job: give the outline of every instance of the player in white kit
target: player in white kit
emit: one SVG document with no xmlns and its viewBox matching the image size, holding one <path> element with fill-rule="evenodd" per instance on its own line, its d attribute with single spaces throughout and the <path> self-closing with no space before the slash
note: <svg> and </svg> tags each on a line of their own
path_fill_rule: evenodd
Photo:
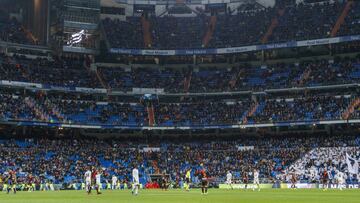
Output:
<svg viewBox="0 0 360 203">
<path fill-rule="evenodd" d="M 226 176 L 226 184 L 230 186 L 231 189 L 233 189 L 232 182 L 232 175 L 230 171 L 229 170 Z"/>
<path fill-rule="evenodd" d="M 102 188 L 101 179 L 101 175 L 100 171 L 96 174 L 95 179 L 96 177 L 96 186 L 98 189 L 97 190 L 97 194 L 101 194 L 100 189 Z"/>
<path fill-rule="evenodd" d="M 133 181 L 132 188 L 132 194 L 134 195 L 138 195 L 139 185 L 140 187 L 139 180 L 139 172 L 136 166 L 135 166 L 133 170 L 132 171 L 132 183 Z"/>
<path fill-rule="evenodd" d="M 89 195 L 91 192 L 91 176 L 92 174 L 90 170 L 88 169 L 85 173 L 84 175 L 86 188 L 86 191 Z"/>
<path fill-rule="evenodd" d="M 116 189 L 117 185 L 118 178 L 114 175 L 112 177 L 112 182 L 111 189 L 114 190 Z"/>
<path fill-rule="evenodd" d="M 338 184 L 338 188 L 341 190 L 343 190 L 343 189 L 345 182 L 345 174 L 343 172 L 339 171 L 338 171 L 336 175 L 336 179 Z"/>
<path fill-rule="evenodd" d="M 257 187 L 258 191 L 260 191 L 259 178 L 259 171 L 256 169 L 254 169 L 253 176 L 254 176 L 254 180 L 253 184 L 254 184 L 253 190 L 255 190 L 255 184 Z"/>
</svg>

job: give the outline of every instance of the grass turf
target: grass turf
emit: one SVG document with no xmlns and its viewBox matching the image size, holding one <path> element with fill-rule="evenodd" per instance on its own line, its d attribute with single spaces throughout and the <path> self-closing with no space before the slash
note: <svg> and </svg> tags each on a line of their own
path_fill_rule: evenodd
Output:
<svg viewBox="0 0 360 203">
<path fill-rule="evenodd" d="M 141 190 L 139 196 L 132 196 L 130 191 L 102 191 L 103 195 L 89 195 L 85 194 L 85 191 L 67 191 L 45 192 L 19 192 L 15 195 L 2 192 L 0 194 L 0 202 L 3 203 L 96 203 L 110 203 L 114 202 L 119 203 L 360 203 L 360 189 L 351 189 L 342 191 L 334 190 L 323 191 L 318 189 L 295 190 L 283 189 L 265 189 L 259 192 L 250 190 L 228 190 L 210 189 L 208 195 L 201 195 L 199 190 L 194 189 L 190 192 L 186 192 L 181 190 L 171 190 L 167 191 L 155 190 Z"/>
</svg>

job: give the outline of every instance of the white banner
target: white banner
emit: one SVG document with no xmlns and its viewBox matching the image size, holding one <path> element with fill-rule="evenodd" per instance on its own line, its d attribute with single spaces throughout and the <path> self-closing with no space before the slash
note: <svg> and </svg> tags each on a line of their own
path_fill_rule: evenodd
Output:
<svg viewBox="0 0 360 203">
<path fill-rule="evenodd" d="M 11 86 L 24 87 L 34 87 L 41 88 L 42 86 L 41 84 L 37 83 L 22 82 L 16 81 L 12 81 L 2 80 L 1 82 L 0 80 L 0 84 L 3 85 Z"/>
<path fill-rule="evenodd" d="M 254 150 L 254 146 L 239 146 L 237 147 L 238 151 L 243 151 Z"/>
<path fill-rule="evenodd" d="M 133 88 L 132 91 L 133 94 L 163 94 L 165 93 L 164 89 L 160 88 Z"/>
<path fill-rule="evenodd" d="M 160 152 L 160 148 L 150 147 L 145 147 L 139 151 L 143 152 Z"/>
<path fill-rule="evenodd" d="M 348 168 L 349 173 L 354 174 L 358 174 L 359 170 L 359 161 L 352 158 L 347 154 L 349 153 L 346 153 L 346 161 Z"/>
</svg>

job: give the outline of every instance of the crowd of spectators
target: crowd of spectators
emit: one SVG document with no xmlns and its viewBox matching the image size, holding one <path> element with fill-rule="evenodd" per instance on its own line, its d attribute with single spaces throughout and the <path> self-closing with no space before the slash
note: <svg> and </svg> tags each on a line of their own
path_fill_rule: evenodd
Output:
<svg viewBox="0 0 360 203">
<path fill-rule="evenodd" d="M 99 71 L 110 88 L 125 91 L 131 91 L 133 87 L 140 88 L 164 88 L 168 92 L 182 92 L 184 88 L 184 79 L 186 78 L 188 71 L 187 69 L 168 69 L 160 70 L 162 69 L 144 68 L 140 68 L 128 70 L 125 70 L 121 68 L 100 68 Z"/>
<path fill-rule="evenodd" d="M 284 99 L 269 99 L 264 102 L 260 102 L 258 109 L 261 109 L 250 117 L 247 118 L 248 120 L 256 123 L 269 122 L 282 122 L 301 121 L 324 120 L 338 120 L 343 118 L 342 115 L 347 109 L 352 99 L 350 96 L 338 96 L 319 95 L 315 96 L 310 96 L 298 98 Z"/>
<path fill-rule="evenodd" d="M 86 68 L 84 64 L 84 59 L 80 58 L 70 58 L 66 57 L 49 59 L 47 58 L 43 58 L 29 59 L 25 57 L 15 55 L 10 57 L 2 54 L 0 57 L 0 80 L 17 81 L 26 82 L 65 87 L 79 87 L 100 88 L 101 84 L 97 78 L 95 73 Z"/>
<path fill-rule="evenodd" d="M 161 103 L 155 107 L 155 112 L 157 124 L 160 126 L 181 126 L 198 125 L 235 124 L 242 122 L 247 110 L 250 108 L 251 102 L 247 100 L 241 101 L 226 102 L 222 101 L 218 102 L 212 102 L 210 101 L 202 100 L 200 101 L 194 101 L 194 102 L 171 104 Z"/>
<path fill-rule="evenodd" d="M 298 4 L 292 7 L 288 7 L 284 8 L 284 15 L 279 17 L 278 18 L 278 24 L 274 31 L 269 40 L 273 42 L 278 42 L 296 40 L 317 39 L 330 37 L 330 34 L 335 24 L 343 9 L 345 4 L 339 3 L 338 1 L 334 1 L 334 3 L 314 4 Z"/>
<path fill-rule="evenodd" d="M 351 34 L 352 35 L 356 35 L 360 33 L 360 15 L 359 13 L 360 9 L 360 5 L 358 2 L 354 1 L 352 2 L 354 2 L 348 14 L 345 19 L 344 23 L 341 25 L 341 29 L 339 31 L 338 35 L 347 35 Z"/>
<path fill-rule="evenodd" d="M 342 84 L 347 84 L 358 83 L 360 76 L 360 62 L 359 58 L 338 58 L 335 60 L 327 60 L 309 61 L 293 64 L 278 63 L 273 65 L 266 65 L 259 67 L 251 67 L 244 65 L 226 68 L 220 68 L 210 67 L 193 70 L 188 68 L 180 69 L 174 69 L 168 68 L 164 70 L 157 70 L 140 68 L 127 71 L 121 68 L 98 68 L 111 88 L 118 89 L 128 90 L 133 87 L 154 88 L 164 88 L 166 92 L 171 92 L 175 93 L 187 91 L 192 92 L 216 92 L 250 90 L 259 90 L 283 88 L 302 87 Z M 188 89 L 184 87 L 187 80 L 189 83 Z"/>
<path fill-rule="evenodd" d="M 123 180 L 130 180 L 131 163 L 135 162 L 140 154 L 138 151 L 129 149 L 131 146 L 121 143 L 107 143 L 102 141 L 80 140 L 29 140 L 25 141 L 1 140 L 1 174 L 10 169 L 16 171 L 19 177 L 23 177 L 30 173 L 41 179 L 56 184 L 60 184 L 74 182 L 79 183 L 83 182 L 83 176 L 88 166 L 98 167 L 102 166 L 108 168 L 104 172 L 103 179 L 109 179 L 110 175 L 115 174 Z M 142 163 L 142 168 L 146 168 L 146 160 Z"/>
<path fill-rule="evenodd" d="M 235 182 L 241 182 L 244 173 L 251 173 L 254 168 L 260 169 L 261 183 L 272 183 L 280 179 L 297 160 L 313 161 L 313 156 L 309 159 L 307 153 L 311 153 L 319 147 L 327 147 L 321 149 L 333 149 L 328 147 L 339 146 L 351 147 L 359 151 L 359 137 L 349 136 L 305 136 L 259 137 L 246 137 L 235 140 L 225 141 L 209 141 L 205 140 L 189 142 L 176 141 L 166 141 L 154 143 L 148 143 L 112 140 L 80 139 L 62 139 L 58 140 L 46 139 L 10 140 L 0 140 L 0 175 L 10 170 L 16 171 L 19 185 L 25 181 L 27 176 L 31 174 L 36 177 L 36 185 L 45 182 L 50 182 L 56 184 L 63 184 L 65 188 L 75 183 L 84 183 L 83 175 L 89 166 L 102 169 L 102 184 L 110 183 L 113 175 L 117 176 L 121 183 L 131 182 L 131 170 L 135 165 L 139 167 L 140 175 L 140 182 L 144 185 L 152 181 L 150 175 L 164 173 L 170 175 L 170 181 L 173 186 L 181 186 L 184 180 L 185 170 L 192 169 L 192 181 L 195 185 L 200 182 L 195 172 L 203 166 L 207 169 L 211 177 L 215 178 L 215 183 L 224 183 L 227 171 L 232 171 Z M 351 183 L 358 182 L 358 176 L 346 180 Z M 301 181 L 310 181 L 301 174 Z M 316 157 L 314 161 L 320 161 L 324 157 Z M 156 150 L 151 151 L 145 150 L 146 146 Z M 344 155 L 341 150 L 336 153 Z M 245 151 L 243 147 L 248 147 Z"/>
<path fill-rule="evenodd" d="M 139 17 L 138 19 L 134 17 L 135 18 L 128 18 L 127 21 L 120 21 L 119 19 L 113 20 L 109 18 L 104 19 L 102 22 L 104 28 L 106 32 L 106 37 L 108 41 L 112 47 L 133 48 L 137 48 L 144 47 L 144 45 L 143 34 L 141 26 L 140 19 Z"/>
<path fill-rule="evenodd" d="M 240 12 L 235 15 L 217 15 L 217 22 L 215 31 L 210 42 L 209 47 L 233 47 L 252 44 L 260 44 L 262 39 L 271 23 L 272 18 L 276 10 L 272 8 L 268 8 L 260 11 L 257 10 L 249 12 Z"/>
<path fill-rule="evenodd" d="M 358 83 L 360 76 L 360 61 L 359 57 L 349 58 L 337 58 L 329 60 L 312 60 L 291 64 L 280 63 L 251 67 L 251 65 L 234 65 L 233 67 L 221 68 L 211 66 L 198 68 L 185 67 L 177 68 L 159 68 L 145 67 L 141 68 L 121 67 L 98 67 L 97 70 L 91 70 L 85 65 L 86 60 L 82 58 L 65 57 L 57 58 L 42 58 L 30 59 L 20 55 L 9 56 L 2 54 L 0 57 L 0 80 L 26 82 L 65 87 L 108 88 L 125 92 L 132 91 L 133 88 L 152 88 L 163 89 L 167 93 L 178 93 L 229 92 L 236 91 L 276 89 L 282 88 L 305 87 Z M 103 79 L 104 86 L 100 83 Z"/>
<path fill-rule="evenodd" d="M 240 124 L 264 124 L 284 122 L 323 121 L 327 121 L 359 118 L 359 111 L 355 105 L 355 109 L 346 116 L 349 109 L 353 102 L 359 98 L 357 94 L 336 93 L 332 94 L 281 96 L 276 96 L 251 100 L 248 96 L 241 99 L 200 99 L 190 98 L 186 100 L 175 102 L 163 102 L 153 101 L 150 105 L 141 101 L 135 102 L 117 102 L 75 99 L 68 99 L 56 96 L 49 96 L 41 94 L 33 95 L 29 94 L 24 96 L 18 93 L 0 92 L 0 120 L 23 121 L 31 121 L 52 122 L 72 124 L 132 126 L 138 127 L 149 126 L 152 122 L 155 126 L 168 127 L 229 125 Z M 154 114 L 150 113 L 149 108 L 153 110 Z"/>
<path fill-rule="evenodd" d="M 53 104 L 57 106 L 59 110 L 67 121 L 73 123 L 101 124 L 115 125 L 134 126 L 143 126 L 148 124 L 148 117 L 146 112 L 144 106 L 140 104 L 122 103 L 115 103 L 88 101 L 57 100 L 50 100 Z"/>
<path fill-rule="evenodd" d="M 178 17 L 167 16 L 163 17 L 153 17 L 149 20 L 153 28 L 152 34 L 153 42 L 152 47 L 158 49 L 177 49 L 198 48 L 202 47 L 202 41 L 205 35 L 209 22 L 209 18 L 203 16 L 193 17 Z"/>
<path fill-rule="evenodd" d="M 269 28 L 272 23 L 273 19 L 277 19 L 277 25 L 267 40 L 270 42 L 279 42 L 297 40 L 313 39 L 330 37 L 330 33 L 342 11 L 346 3 L 345 2 L 333 1 L 334 2 L 312 3 L 301 3 L 287 6 L 283 8 L 266 8 L 251 10 L 241 10 L 234 12 L 217 14 L 216 19 L 216 25 L 210 41 L 206 46 L 211 48 L 230 47 L 261 43 Z M 105 31 L 107 40 L 110 46 L 114 48 L 139 48 L 172 49 L 204 48 L 203 41 L 210 24 L 210 17 L 202 13 L 195 17 L 151 16 L 147 17 L 150 24 L 150 32 L 152 39 L 152 45 L 148 46 L 144 44 L 143 27 L 141 21 L 142 17 L 128 17 L 124 20 L 106 18 L 102 22 L 102 26 Z M 0 19 L 0 40 L 5 41 L 23 44 L 37 44 L 36 40 L 31 35 L 16 18 L 10 18 L 7 12 L 1 12 Z M 354 1 L 352 6 L 337 34 L 339 36 L 359 34 L 360 20 L 359 16 L 360 10 L 359 2 Z"/>
<path fill-rule="evenodd" d="M 289 170 L 295 171 L 300 175 L 300 179 L 305 182 L 317 182 L 321 179 L 323 171 L 325 170 L 329 172 L 332 183 L 337 183 L 337 174 L 340 172 L 344 173 L 344 178 L 349 183 L 356 184 L 360 179 L 360 173 L 357 172 L 360 159 L 360 152 L 358 146 L 354 147 L 341 146 L 336 146 L 330 147 L 321 147 L 313 149 L 307 153 L 302 157 L 298 160 L 289 166 Z M 352 162 L 354 164 L 349 167 L 348 162 Z M 352 167 L 355 166 L 355 168 Z"/>
<path fill-rule="evenodd" d="M 39 116 L 37 116 L 35 112 L 25 104 L 24 100 L 25 98 L 21 96 L 8 94 L 0 94 L 0 120 L 19 120 L 17 121 L 26 120 L 30 121 L 33 120 L 41 120 Z"/>
<path fill-rule="evenodd" d="M 218 13 L 216 17 L 216 25 L 210 41 L 206 46 L 210 48 L 216 48 L 233 47 L 252 44 L 259 44 L 265 42 L 282 42 L 287 41 L 326 38 L 331 36 L 331 32 L 343 10 L 347 2 L 333 1 L 328 1 L 319 3 L 310 3 L 289 4 L 285 6 L 252 10 L 240 10 L 236 12 L 225 13 Z M 204 48 L 203 40 L 209 26 L 210 17 L 205 15 L 199 15 L 196 17 L 173 17 L 171 16 L 149 17 L 151 31 L 153 40 L 152 48 L 159 49 L 175 49 Z M 124 21 L 105 19 L 103 22 L 111 47 L 116 48 L 145 48 L 143 42 L 142 35 L 137 33 L 142 33 L 140 22 L 140 18 L 130 18 Z M 339 36 L 359 34 L 359 19 L 360 7 L 358 2 L 354 1 L 350 11 L 345 20 L 345 22 L 340 28 L 337 34 Z M 265 37 L 268 30 L 274 22 L 275 27 L 269 36 Z"/>
</svg>

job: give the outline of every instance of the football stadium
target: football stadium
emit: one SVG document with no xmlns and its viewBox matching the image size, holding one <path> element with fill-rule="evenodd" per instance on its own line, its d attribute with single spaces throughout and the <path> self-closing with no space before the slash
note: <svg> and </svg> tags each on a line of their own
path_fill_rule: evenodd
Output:
<svg viewBox="0 0 360 203">
<path fill-rule="evenodd" d="M 191 203 L 360 203 L 360 1 L 356 0 L 0 0 L 0 203 L 11 203 Z"/>
</svg>

